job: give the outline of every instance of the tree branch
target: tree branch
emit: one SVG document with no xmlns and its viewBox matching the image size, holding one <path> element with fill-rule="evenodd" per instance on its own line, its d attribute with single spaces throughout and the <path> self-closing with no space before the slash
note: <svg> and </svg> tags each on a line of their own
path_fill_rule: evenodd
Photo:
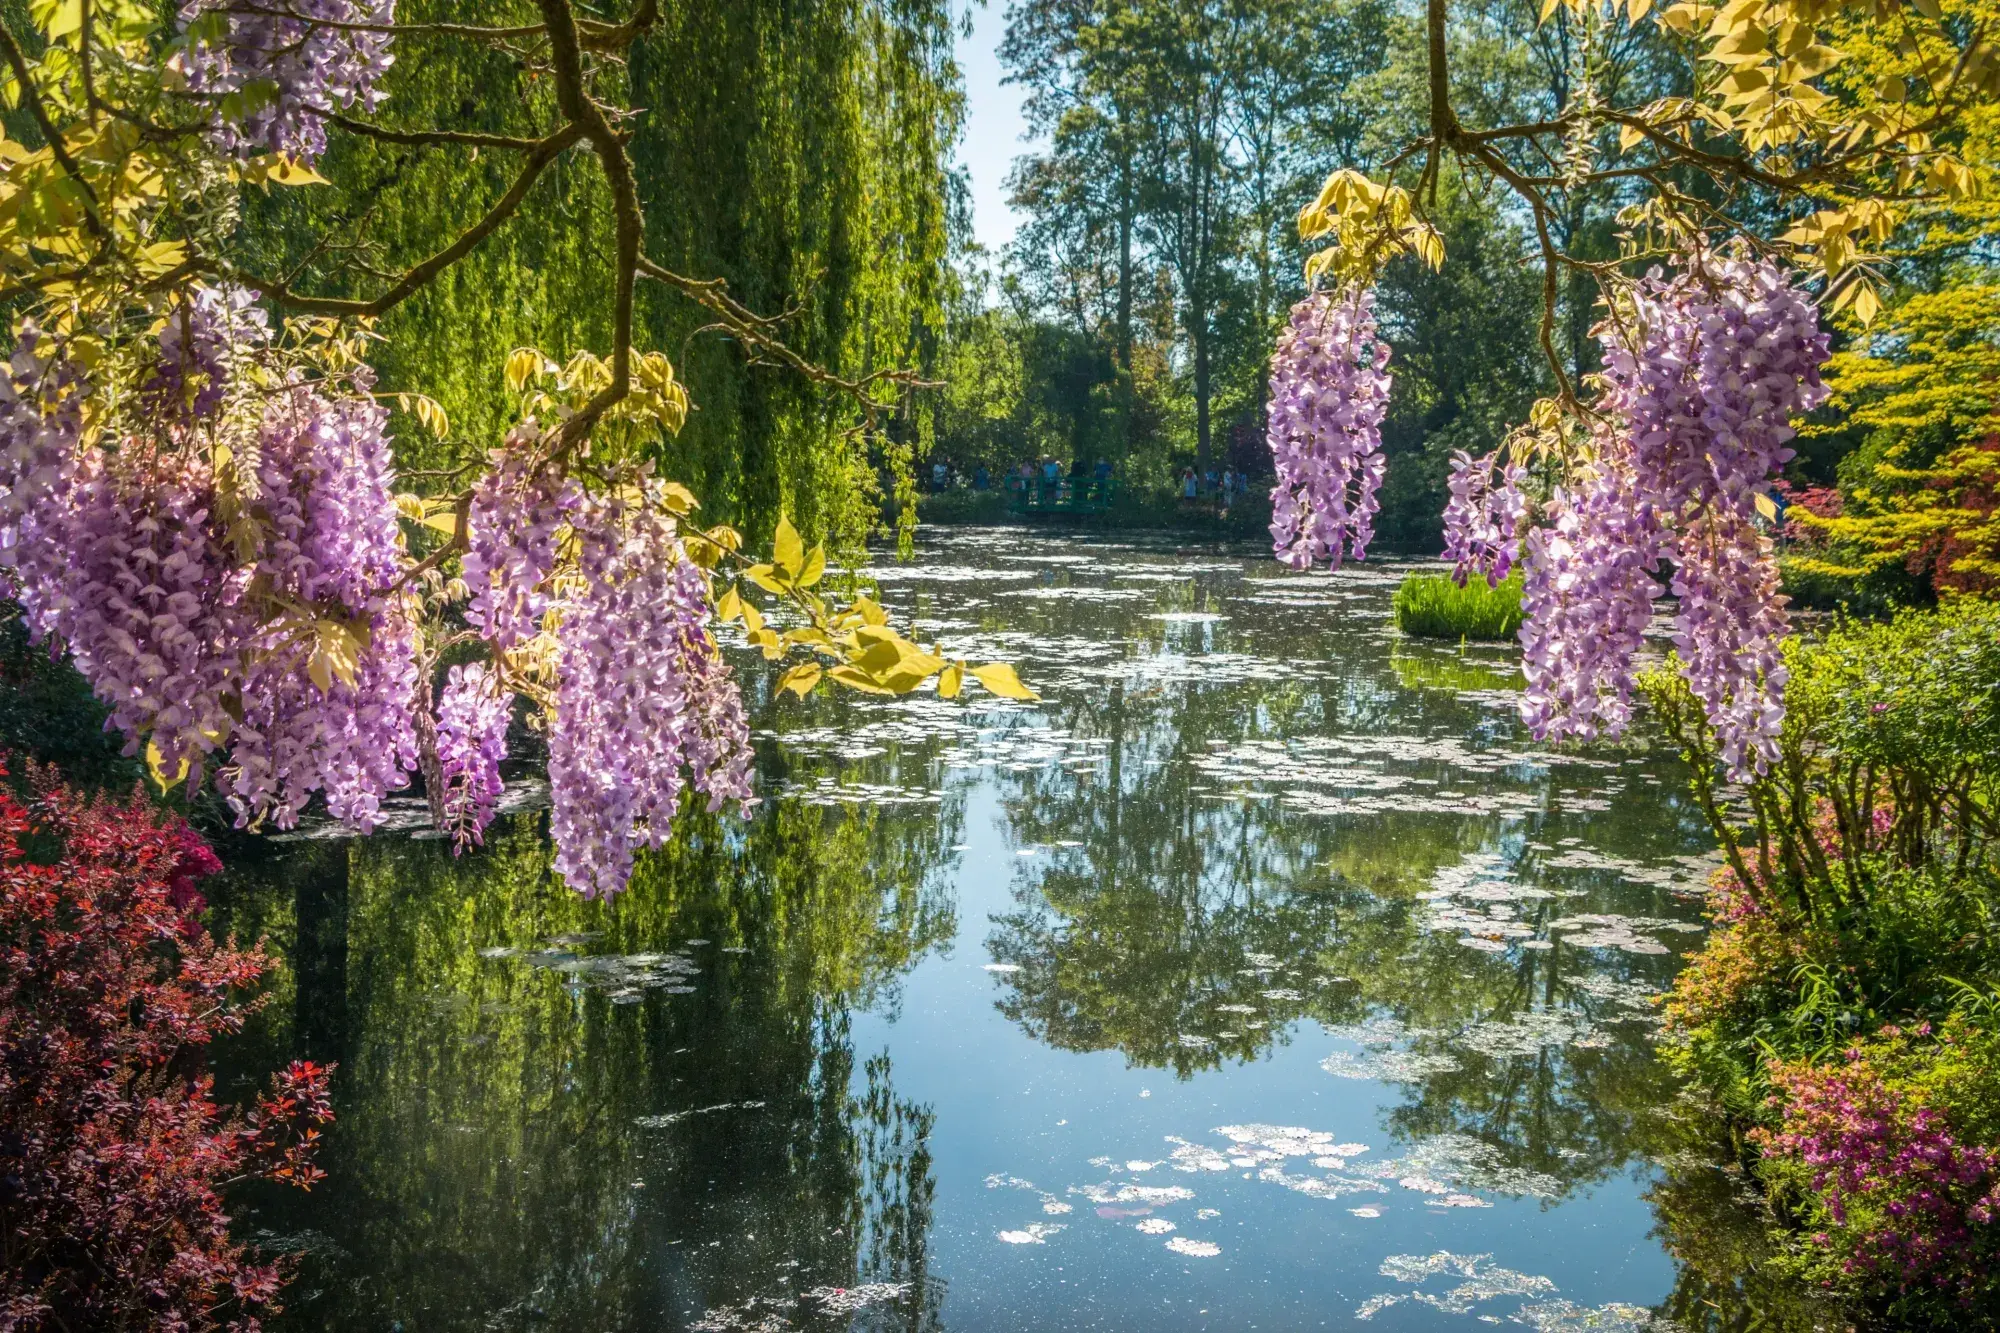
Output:
<svg viewBox="0 0 2000 1333">
<path fill-rule="evenodd" d="M 371 318 L 388 312 L 468 254 L 517 211 L 538 177 L 559 154 L 584 138 L 584 127 L 571 123 L 538 142 L 510 188 L 488 213 L 449 245 L 404 272 L 385 293 L 368 300 L 320 297 L 293 292 L 284 281 L 258 278 L 224 266 L 215 266 L 217 272 L 233 281 L 255 289 L 278 304 L 304 313 Z"/>
</svg>

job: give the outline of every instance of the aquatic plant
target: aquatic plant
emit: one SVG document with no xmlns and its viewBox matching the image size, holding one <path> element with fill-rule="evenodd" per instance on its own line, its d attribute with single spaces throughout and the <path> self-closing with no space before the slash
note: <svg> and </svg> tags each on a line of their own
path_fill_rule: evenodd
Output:
<svg viewBox="0 0 2000 1333">
<path fill-rule="evenodd" d="M 1451 576 L 1414 572 L 1406 576 L 1394 593 L 1393 610 L 1396 627 L 1405 633 L 1427 638 L 1501 640 L 1513 638 L 1523 622 L 1523 580 L 1518 574 L 1489 586 L 1483 582 L 1459 583 Z"/>
<path fill-rule="evenodd" d="M 271 965 L 261 949 L 216 942 L 201 928 L 199 880 L 220 868 L 207 846 L 182 822 L 153 813 L 142 800 L 85 799 L 44 770 L 32 770 L 26 803 L 0 785 L 0 1175 L 0 1326 L 18 1329 L 257 1329 L 257 1312 L 276 1310 L 285 1270 L 231 1239 L 221 1193 L 232 1182 L 256 1176 L 308 1188 L 323 1174 L 311 1164 L 321 1126 L 330 1121 L 326 1067 L 294 1062 L 245 1113 L 217 1105 L 212 1079 L 193 1062 L 210 1040 L 239 1028 L 257 1001 L 243 997 Z"/>
</svg>

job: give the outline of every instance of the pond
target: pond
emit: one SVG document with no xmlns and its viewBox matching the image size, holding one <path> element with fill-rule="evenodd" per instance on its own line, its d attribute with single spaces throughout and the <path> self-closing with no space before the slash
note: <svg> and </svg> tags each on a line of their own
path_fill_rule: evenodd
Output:
<svg viewBox="0 0 2000 1333">
<path fill-rule="evenodd" d="M 955 653 L 1020 661 L 1044 702 L 752 698 L 764 802 L 750 821 L 699 819 L 610 906 L 582 902 L 552 878 L 536 780 L 524 770 L 484 852 L 457 859 L 433 839 L 294 836 L 220 889 L 222 928 L 269 938 L 289 959 L 269 1006 L 224 1056 L 224 1071 L 266 1070 L 294 1054 L 340 1063 L 325 1183 L 308 1195 L 259 1191 L 241 1209 L 258 1243 L 301 1256 L 283 1327 L 348 1330 L 1249 1329 L 1661 1328 L 1703 1288 L 1672 1256 L 1688 1190 L 1717 1175 L 1675 1146 L 1675 1084 L 1652 1056 L 1657 994 L 1701 937 L 1699 892 L 1714 861 L 1676 759 L 1643 740 L 1559 755 L 1532 744 L 1515 718 L 1515 651 L 1405 641 L 1388 624 L 1395 563 L 1295 575 L 1253 549 L 1062 537 L 1014 529 L 928 532 L 913 561 L 875 570 L 890 608 Z"/>
</svg>

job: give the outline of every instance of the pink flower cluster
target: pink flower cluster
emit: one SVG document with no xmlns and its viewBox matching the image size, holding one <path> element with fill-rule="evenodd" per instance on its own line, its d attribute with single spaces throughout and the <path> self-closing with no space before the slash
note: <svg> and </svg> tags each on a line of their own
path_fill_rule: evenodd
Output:
<svg viewBox="0 0 2000 1333">
<path fill-rule="evenodd" d="M 1267 433 L 1277 474 L 1271 530 L 1278 559 L 1293 568 L 1308 569 L 1321 558 L 1337 570 L 1345 553 L 1362 560 L 1371 537 L 1384 468 L 1380 431 L 1390 392 L 1389 345 L 1378 337 L 1373 292 L 1318 291 L 1297 302 L 1272 358 Z"/>
<path fill-rule="evenodd" d="M 615 497 L 591 497 L 575 517 L 583 588 L 563 609 L 555 709 L 549 732 L 549 772 L 557 870 L 585 896 L 613 895 L 627 886 L 635 850 L 665 843 L 685 786 L 703 793 L 712 812 L 731 799 L 750 805 L 749 738 L 739 693 L 706 627 L 712 611 L 706 574 L 687 557 L 673 519 L 658 505 L 636 505 Z"/>
<path fill-rule="evenodd" d="M 395 0 L 185 0 L 180 15 L 189 35 L 186 48 L 175 60 L 191 91 L 212 101 L 216 108 L 210 133 L 222 151 L 239 155 L 261 149 L 312 162 L 326 150 L 325 118 L 342 110 L 372 111 L 385 96 L 379 86 L 393 60 L 390 32 L 379 30 L 394 22 Z"/>
<path fill-rule="evenodd" d="M 1498 453 L 1478 460 L 1462 450 L 1453 453 L 1444 521 L 1445 558 L 1454 561 L 1454 578 L 1461 587 L 1474 572 L 1483 575 L 1491 587 L 1507 578 L 1518 553 L 1520 527 L 1529 510 L 1522 488 L 1525 472 L 1518 466 L 1498 468 Z"/>
<path fill-rule="evenodd" d="M 1791 418 L 1816 406 L 1826 395 L 1818 374 L 1828 349 L 1811 300 L 1770 263 L 1708 255 L 1671 278 L 1655 273 L 1636 287 L 1629 324 L 1607 321 L 1602 428 L 1591 473 L 1552 497 L 1549 527 L 1529 536 L 1522 636 L 1528 685 L 1522 714 L 1540 737 L 1588 737 L 1620 730 L 1628 717 L 1633 661 L 1664 562 L 1672 562 L 1677 609 L 1675 639 L 1688 682 L 1702 703 L 1732 774 L 1762 771 L 1775 756 L 1785 679 L 1780 643 L 1789 628 L 1770 543 L 1753 524 L 1754 501 L 1790 457 Z"/>
<path fill-rule="evenodd" d="M 1855 1234 L 1841 1243 L 1852 1250 L 1842 1263 L 1847 1274 L 1877 1278 L 1902 1286 L 1924 1283 L 1949 1286 L 1973 1227 L 1990 1225 L 2000 1207 L 2000 1154 L 1989 1148 L 1959 1142 L 1939 1112 L 1911 1101 L 1890 1086 L 1854 1050 L 1848 1066 L 1778 1065 L 1773 1068 L 1771 1107 L 1781 1112 L 1779 1128 L 1752 1130 L 1752 1137 L 1766 1157 L 1789 1158 L 1806 1166 L 1826 1220 Z M 1824 1248 L 1834 1243 L 1824 1231 L 1813 1238 Z"/>
<path fill-rule="evenodd" d="M 446 828 L 454 840 L 455 855 L 469 846 L 483 844 L 483 831 L 494 816 L 503 789 L 499 766 L 505 756 L 512 697 L 485 663 L 451 666 L 437 706 L 437 753 L 445 790 L 442 797 Z"/>
</svg>

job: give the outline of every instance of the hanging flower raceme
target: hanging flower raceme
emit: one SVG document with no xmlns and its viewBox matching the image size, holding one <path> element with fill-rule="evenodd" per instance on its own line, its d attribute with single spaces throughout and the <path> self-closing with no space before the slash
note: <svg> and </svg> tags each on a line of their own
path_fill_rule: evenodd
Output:
<svg viewBox="0 0 2000 1333">
<path fill-rule="evenodd" d="M 4 406 L 6 512 L 0 554 L 34 636 L 59 638 L 111 712 L 109 721 L 165 780 L 200 782 L 209 771 L 243 823 L 293 824 L 314 791 L 324 792 L 332 814 L 363 830 L 373 827 L 383 793 L 403 785 L 415 761 L 413 632 L 402 599 L 390 593 L 404 563 L 391 482 L 385 411 L 366 397 L 333 398 L 300 383 L 271 397 L 235 462 L 218 465 L 215 451 L 133 434 L 115 452 L 78 445 L 76 397 L 61 390 L 74 374 L 30 332 L 16 352 L 11 398 Z"/>
<path fill-rule="evenodd" d="M 1514 565 L 1520 544 L 1518 532 L 1529 507 L 1522 490 L 1524 470 L 1517 466 L 1498 468 L 1498 454 L 1477 460 L 1462 450 L 1453 454 L 1448 488 L 1449 500 L 1444 516 L 1444 557 L 1455 562 L 1454 577 L 1461 587 L 1472 574 L 1484 575 L 1490 587 L 1505 579 Z M 1500 484 L 1493 484 L 1497 468 Z"/>
<path fill-rule="evenodd" d="M 151 377 L 140 388 L 148 410 L 170 423 L 213 418 L 225 399 L 231 372 L 242 358 L 269 343 L 268 314 L 255 304 L 255 294 L 243 288 L 218 288 L 197 284 L 169 310 L 158 335 L 159 360 Z"/>
<path fill-rule="evenodd" d="M 1792 418 L 1817 406 L 1826 395 L 1818 374 L 1828 348 L 1811 301 L 1771 263 L 1707 254 L 1671 278 L 1654 273 L 1635 287 L 1629 312 L 1605 326 L 1604 427 L 1593 438 L 1595 479 L 1552 505 L 1553 528 L 1530 536 L 1523 641 L 1529 649 L 1523 716 L 1543 738 L 1616 733 L 1628 717 L 1633 653 L 1664 562 L 1672 562 L 1677 609 L 1675 636 L 1686 674 L 1735 776 L 1762 770 L 1775 758 L 1785 680 L 1779 645 L 1789 629 L 1770 542 L 1754 523 L 1755 503 L 1791 456 Z"/>
<path fill-rule="evenodd" d="M 483 845 L 483 831 L 496 812 L 503 786 L 499 766 L 504 757 L 512 696 L 485 663 L 452 666 L 438 702 L 436 733 L 440 777 L 446 786 L 441 801 L 447 831 L 453 836 L 455 855 L 469 845 Z"/>
<path fill-rule="evenodd" d="M 1268 431 L 1277 476 L 1271 529 L 1278 559 L 1302 570 L 1322 559 L 1337 570 L 1345 554 L 1361 560 L 1371 539 L 1384 467 L 1380 431 L 1392 379 L 1385 369 L 1391 349 L 1378 337 L 1372 292 L 1319 291 L 1296 303 L 1272 359 Z"/>
<path fill-rule="evenodd" d="M 1635 503 L 1630 474 L 1617 468 L 1615 451 L 1600 452 L 1600 470 L 1571 489 L 1558 489 L 1549 506 L 1549 524 L 1532 530 L 1527 539 L 1522 605 L 1523 668 L 1527 683 L 1521 715 L 1538 737 L 1589 739 L 1621 732 L 1629 720 L 1635 659 L 1660 590 L 1655 576 L 1665 537 L 1657 512 L 1643 501 Z"/>
<path fill-rule="evenodd" d="M 394 22 L 395 0 L 186 0 L 181 9 L 187 47 L 174 59 L 193 93 L 212 99 L 218 107 L 211 135 L 222 152 L 241 155 L 259 148 L 311 163 L 326 150 L 325 119 L 346 110 L 373 111 L 386 96 L 380 85 L 392 62 L 390 33 L 383 29 Z M 245 109 L 231 117 L 224 114 L 222 99 L 231 97 Z"/>
<path fill-rule="evenodd" d="M 413 627 L 404 600 L 391 593 L 403 567 L 385 411 L 368 399 L 329 400 L 313 390 L 297 388 L 273 401 L 263 423 L 258 508 L 264 519 L 260 557 L 251 575 L 252 611 L 261 597 L 317 607 L 311 631 L 303 631 L 294 616 L 265 620 L 248 640 L 242 666 L 240 719 L 231 739 L 231 762 L 217 782 L 245 824 L 271 813 L 282 828 L 294 822 L 313 790 L 324 790 L 330 814 L 363 831 L 374 827 L 382 794 L 405 785 L 418 760 L 412 710 L 417 685 Z"/>
<path fill-rule="evenodd" d="M 739 693 L 706 627 L 712 614 L 707 576 L 688 558 L 672 516 L 660 504 L 618 496 L 589 498 L 574 519 L 579 552 L 578 591 L 560 610 L 557 688 L 549 731 L 549 774 L 557 871 L 586 896 L 612 895 L 626 887 L 636 849 L 663 845 L 686 786 L 705 794 L 711 812 L 731 799 L 751 803 L 748 734 Z"/>
<path fill-rule="evenodd" d="M 558 535 L 577 510 L 582 495 L 575 483 L 557 476 L 551 468 L 536 469 L 533 446 L 538 434 L 531 425 L 515 429 L 506 447 L 493 455 L 493 465 L 474 488 L 469 514 L 468 549 L 462 560 L 462 576 L 470 591 L 469 620 L 496 652 L 504 653 L 534 637 L 551 602 L 549 582 L 559 558 Z"/>
</svg>

